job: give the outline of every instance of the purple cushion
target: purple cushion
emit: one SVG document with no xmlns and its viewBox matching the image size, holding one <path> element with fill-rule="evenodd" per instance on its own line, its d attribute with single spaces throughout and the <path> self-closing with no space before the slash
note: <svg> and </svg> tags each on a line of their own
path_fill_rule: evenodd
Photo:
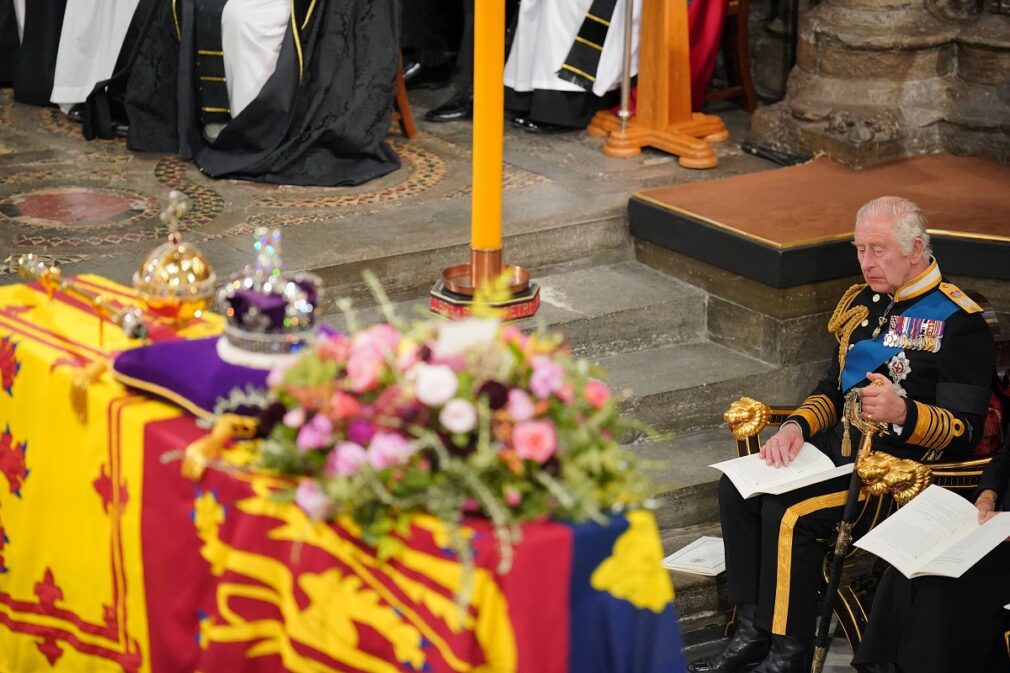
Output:
<svg viewBox="0 0 1010 673">
<path fill-rule="evenodd" d="M 169 341 L 158 343 L 123 352 L 114 360 L 113 373 L 115 378 L 126 385 L 161 397 L 182 407 L 197 416 L 204 417 L 210 416 L 219 398 L 228 398 L 233 388 L 245 389 L 248 385 L 265 391 L 268 371 L 244 367 L 224 362 L 216 353 L 217 336 L 202 339 Z M 243 407 L 228 412 L 258 416 L 259 408 Z"/>
</svg>

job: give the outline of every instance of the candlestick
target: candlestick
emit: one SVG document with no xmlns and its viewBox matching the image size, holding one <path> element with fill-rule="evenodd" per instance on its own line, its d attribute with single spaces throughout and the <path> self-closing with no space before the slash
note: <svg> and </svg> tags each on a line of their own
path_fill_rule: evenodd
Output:
<svg viewBox="0 0 1010 673">
<path fill-rule="evenodd" d="M 501 249 L 503 158 L 503 131 L 504 89 L 502 79 L 504 67 L 504 30 L 505 0 L 480 0 L 475 2 L 474 31 L 475 38 L 474 51 L 473 183 L 472 192 L 471 243 L 475 250 Z"/>
</svg>

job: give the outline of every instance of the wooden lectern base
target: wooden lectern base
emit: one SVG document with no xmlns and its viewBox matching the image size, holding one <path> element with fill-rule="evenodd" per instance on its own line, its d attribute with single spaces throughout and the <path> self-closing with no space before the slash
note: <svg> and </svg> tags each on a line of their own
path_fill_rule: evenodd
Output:
<svg viewBox="0 0 1010 673">
<path fill-rule="evenodd" d="M 725 141 L 730 136 L 720 117 L 693 112 L 690 121 L 670 124 L 665 131 L 647 128 L 638 124 L 635 117 L 629 120 L 625 131 L 621 132 L 621 123 L 618 117 L 610 111 L 600 111 L 594 117 L 587 128 L 589 134 L 607 139 L 602 151 L 607 156 L 622 158 L 638 156 L 643 146 L 649 146 L 679 156 L 678 163 L 685 168 L 702 169 L 716 167 L 718 160 L 709 143 Z"/>
</svg>

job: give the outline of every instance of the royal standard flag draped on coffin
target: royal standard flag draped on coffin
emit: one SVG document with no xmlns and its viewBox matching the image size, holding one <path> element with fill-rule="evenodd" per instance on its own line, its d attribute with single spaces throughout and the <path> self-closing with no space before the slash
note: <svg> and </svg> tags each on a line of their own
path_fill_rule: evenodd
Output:
<svg viewBox="0 0 1010 673">
<path fill-rule="evenodd" d="M 298 508 L 269 497 L 269 479 L 211 469 L 197 485 L 179 476 L 179 463 L 162 459 L 205 433 L 174 407 L 129 392 L 103 375 L 86 388 L 87 420 L 83 423 L 72 401 L 75 381 L 117 351 L 138 346 L 108 323 L 100 344 L 96 318 L 87 306 L 60 296 L 49 298 L 37 284 L 0 288 L 0 528 L 0 670 L 11 673 L 44 671 L 185 673 L 303 671 L 307 673 L 390 671 L 517 673 L 666 673 L 684 671 L 677 617 L 653 518 L 644 512 L 599 523 L 572 525 L 548 521 L 526 525 L 509 574 L 496 574 L 498 548 L 490 525 L 475 521 L 468 529 L 475 556 L 474 589 L 463 614 L 455 604 L 465 576 L 439 521 L 419 517 L 404 555 L 381 564 L 349 527 L 309 522 Z M 155 338 L 199 337 L 217 333 L 221 324 L 213 316 L 178 335 L 162 329 Z M 132 293 L 98 277 L 78 279 L 120 302 L 133 302 Z"/>
<path fill-rule="evenodd" d="M 139 533 L 142 490 L 142 445 L 144 425 L 152 420 L 179 415 L 175 408 L 134 395 L 103 376 L 86 388 L 87 421 L 82 422 L 72 403 L 73 382 L 90 368 L 107 363 L 112 352 L 140 345 L 128 340 L 112 323 L 104 326 L 104 343 L 99 342 L 98 319 L 86 305 L 59 294 L 50 299 L 38 283 L 0 288 L 0 532 L 0 671 L 148 671 L 147 627 Z M 135 303 L 132 292 L 98 277 L 84 276 L 77 280 L 112 303 Z M 221 330 L 215 318 L 187 327 L 188 336 L 204 336 Z M 159 338 L 174 338 L 171 328 L 159 329 Z"/>
</svg>

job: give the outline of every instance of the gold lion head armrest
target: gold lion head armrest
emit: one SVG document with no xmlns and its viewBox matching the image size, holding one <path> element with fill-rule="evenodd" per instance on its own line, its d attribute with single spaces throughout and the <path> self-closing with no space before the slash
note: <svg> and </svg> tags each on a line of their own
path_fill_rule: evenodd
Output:
<svg viewBox="0 0 1010 673">
<path fill-rule="evenodd" d="M 767 405 L 748 397 L 743 397 L 731 403 L 729 409 L 725 412 L 723 417 L 735 439 L 742 440 L 758 435 L 768 424 L 771 418 L 771 410 Z"/>
<path fill-rule="evenodd" d="M 856 471 L 863 483 L 864 490 L 867 494 L 876 496 L 891 495 L 898 505 L 904 505 L 930 485 L 932 481 L 932 473 L 929 467 L 910 459 L 900 459 L 882 452 L 873 452 L 857 462 Z"/>
</svg>

